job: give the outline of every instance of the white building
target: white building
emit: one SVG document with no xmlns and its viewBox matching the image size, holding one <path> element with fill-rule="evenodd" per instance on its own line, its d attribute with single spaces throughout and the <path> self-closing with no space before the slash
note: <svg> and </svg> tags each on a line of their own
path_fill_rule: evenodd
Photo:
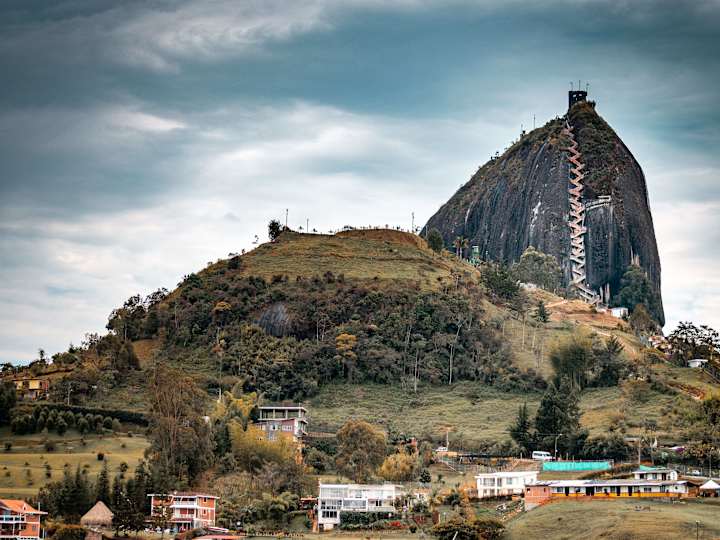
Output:
<svg viewBox="0 0 720 540">
<path fill-rule="evenodd" d="M 648 480 L 671 481 L 678 481 L 678 475 L 677 470 L 665 468 L 654 468 L 652 469 L 641 469 L 633 472 L 634 479 L 639 480 Z"/>
<path fill-rule="evenodd" d="M 538 471 L 501 471 L 490 473 L 481 473 L 476 476 L 478 498 L 504 496 L 518 494 L 523 494 L 525 485 L 537 482 L 538 476 Z"/>
<path fill-rule="evenodd" d="M 689 368 L 703 368 L 704 366 L 708 361 L 709 360 L 705 359 L 698 358 L 696 359 L 689 359 L 687 363 Z"/>
<path fill-rule="evenodd" d="M 629 311 L 627 307 L 615 307 L 610 309 L 611 315 L 616 318 L 620 318 L 621 319 L 626 317 L 629 315 Z"/>
<path fill-rule="evenodd" d="M 390 514 L 395 512 L 394 503 L 401 494 L 400 486 L 389 484 L 363 485 L 359 484 L 326 484 L 320 483 L 318 501 L 318 527 L 320 531 L 329 530 L 340 524 L 340 512 L 386 512 Z"/>
</svg>

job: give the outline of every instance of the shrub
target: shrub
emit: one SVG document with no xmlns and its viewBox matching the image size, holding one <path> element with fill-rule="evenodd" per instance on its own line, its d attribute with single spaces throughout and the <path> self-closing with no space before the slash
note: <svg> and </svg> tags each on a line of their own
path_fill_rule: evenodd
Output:
<svg viewBox="0 0 720 540">
<path fill-rule="evenodd" d="M 55 530 L 51 540 L 84 540 L 87 533 L 86 529 L 83 527 L 78 525 L 64 524 L 60 524 Z"/>
<path fill-rule="evenodd" d="M 478 519 L 466 520 L 459 517 L 455 517 L 438 524 L 431 529 L 432 533 L 441 540 L 497 540 L 503 537 L 504 531 L 504 525 L 500 522 L 494 519 Z"/>
<path fill-rule="evenodd" d="M 10 441 L 4 443 L 4 451 L 7 452 L 11 451 L 12 447 L 12 442 L 8 442 Z"/>
<path fill-rule="evenodd" d="M 103 452 L 98 452 L 97 455 L 97 460 L 99 461 L 103 461 L 105 456 Z"/>
<path fill-rule="evenodd" d="M 45 438 L 43 442 L 44 449 L 48 452 L 52 452 L 56 449 L 55 442 L 47 438 Z"/>
</svg>

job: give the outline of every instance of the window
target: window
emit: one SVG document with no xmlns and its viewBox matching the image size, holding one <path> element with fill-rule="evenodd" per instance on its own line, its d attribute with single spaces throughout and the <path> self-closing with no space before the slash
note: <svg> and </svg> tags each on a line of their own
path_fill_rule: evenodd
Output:
<svg viewBox="0 0 720 540">
<path fill-rule="evenodd" d="M 323 511 L 322 514 L 323 518 L 329 518 L 333 519 L 337 518 L 338 514 L 337 511 Z"/>
<path fill-rule="evenodd" d="M 650 487 L 643 487 L 643 492 L 647 493 L 651 493 L 652 492 L 652 488 Z"/>
<path fill-rule="evenodd" d="M 506 485 L 513 485 L 515 479 L 511 477 L 507 477 L 509 478 L 506 478 Z"/>
<path fill-rule="evenodd" d="M 290 425 L 283 425 L 282 428 L 282 430 L 288 432 L 292 431 L 292 426 Z"/>
</svg>

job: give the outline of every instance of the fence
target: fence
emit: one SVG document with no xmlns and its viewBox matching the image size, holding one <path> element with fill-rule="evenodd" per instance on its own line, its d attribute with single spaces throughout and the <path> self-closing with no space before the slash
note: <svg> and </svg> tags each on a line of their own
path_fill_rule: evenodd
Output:
<svg viewBox="0 0 720 540">
<path fill-rule="evenodd" d="M 547 461 L 543 462 L 542 469 L 544 471 L 564 472 L 585 471 L 597 471 L 608 470 L 612 468 L 613 464 L 613 460 L 606 460 L 602 461 Z"/>
</svg>

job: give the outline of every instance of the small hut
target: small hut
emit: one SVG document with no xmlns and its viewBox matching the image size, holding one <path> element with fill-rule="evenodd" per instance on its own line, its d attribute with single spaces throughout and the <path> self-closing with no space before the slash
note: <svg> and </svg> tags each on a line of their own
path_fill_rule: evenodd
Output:
<svg viewBox="0 0 720 540">
<path fill-rule="evenodd" d="M 702 485 L 699 488 L 701 496 L 710 497 L 720 497 L 720 484 L 714 480 L 710 479 Z"/>
<path fill-rule="evenodd" d="M 112 520 L 114 515 L 111 511 L 102 501 L 98 501 L 85 515 L 83 515 L 80 521 L 82 526 L 89 527 L 104 527 L 108 528 L 112 526 Z"/>
</svg>

